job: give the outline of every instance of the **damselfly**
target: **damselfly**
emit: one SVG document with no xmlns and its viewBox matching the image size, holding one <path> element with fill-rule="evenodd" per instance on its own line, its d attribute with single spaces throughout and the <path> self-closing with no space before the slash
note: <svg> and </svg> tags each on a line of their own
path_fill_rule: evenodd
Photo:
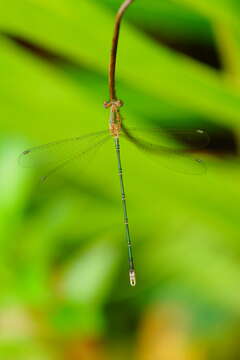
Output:
<svg viewBox="0 0 240 360">
<path fill-rule="evenodd" d="M 20 156 L 20 164 L 25 167 L 42 167 L 47 170 L 41 180 L 46 182 L 49 177 L 75 160 L 80 161 L 93 153 L 97 152 L 99 148 L 105 144 L 113 137 L 116 150 L 118 165 L 118 174 L 119 174 L 124 215 L 124 220 L 128 249 L 128 253 L 130 284 L 134 286 L 136 282 L 131 240 L 129 230 L 128 218 L 126 204 L 126 199 L 123 180 L 123 172 L 121 162 L 119 137 L 122 136 L 134 144 L 140 149 L 157 156 L 164 165 L 171 168 L 175 171 L 187 174 L 203 174 L 205 171 L 205 165 L 203 161 L 198 158 L 191 155 L 190 152 L 203 148 L 208 144 L 209 140 L 208 133 L 204 130 L 197 129 L 185 130 L 156 128 L 126 129 L 121 123 L 121 119 L 119 111 L 120 102 L 116 104 L 111 104 L 110 121 L 110 137 L 108 130 L 88 134 L 81 136 L 52 142 L 25 150 Z M 166 139 L 172 144 L 172 147 L 163 145 Z"/>
</svg>

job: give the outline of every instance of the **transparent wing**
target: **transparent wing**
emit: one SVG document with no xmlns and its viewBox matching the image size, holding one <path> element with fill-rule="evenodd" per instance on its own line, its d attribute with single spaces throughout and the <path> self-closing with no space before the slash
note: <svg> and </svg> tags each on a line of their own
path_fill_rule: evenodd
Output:
<svg viewBox="0 0 240 360">
<path fill-rule="evenodd" d="M 146 150 L 152 151 L 173 152 L 191 152 L 195 150 L 203 149 L 209 144 L 210 140 L 208 133 L 202 129 L 183 129 L 161 128 L 132 128 L 128 129 L 123 126 L 123 134 L 131 141 L 137 145 L 141 146 L 145 145 Z"/>
<path fill-rule="evenodd" d="M 19 160 L 20 165 L 24 167 L 37 168 L 43 168 L 46 174 L 42 179 L 44 181 L 51 175 L 67 165 L 74 160 L 78 160 L 97 150 L 97 148 L 104 144 L 110 137 L 108 134 L 108 131 L 100 131 L 102 132 L 93 133 L 82 136 L 56 141 L 39 146 L 31 148 L 26 150 L 20 155 Z"/>
<path fill-rule="evenodd" d="M 168 153 L 167 155 L 163 156 L 158 156 L 158 160 L 160 164 L 169 169 L 179 173 L 193 175 L 202 175 L 206 173 L 207 168 L 205 162 L 201 159 L 197 157 L 193 157 L 193 156 L 189 154 L 179 153 Z"/>
<path fill-rule="evenodd" d="M 206 172 L 206 166 L 204 162 L 190 153 L 202 149 L 208 145 L 210 140 L 206 131 L 201 129 L 190 129 L 186 130 L 157 128 L 127 129 L 124 126 L 123 130 L 124 136 L 138 147 L 143 150 L 152 154 L 158 156 L 159 162 L 163 165 L 178 172 L 189 174 L 202 174 Z"/>
</svg>

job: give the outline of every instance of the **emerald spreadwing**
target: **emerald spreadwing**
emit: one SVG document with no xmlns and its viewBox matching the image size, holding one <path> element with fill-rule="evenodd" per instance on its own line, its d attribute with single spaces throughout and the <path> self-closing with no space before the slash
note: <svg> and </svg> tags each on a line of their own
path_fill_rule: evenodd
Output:
<svg viewBox="0 0 240 360">
<path fill-rule="evenodd" d="M 111 51 L 109 71 L 109 94 L 110 100 L 104 103 L 105 108 L 110 109 L 109 130 L 97 132 L 73 138 L 57 141 L 25 150 L 20 156 L 20 163 L 24 166 L 28 167 L 45 165 L 49 168 L 41 180 L 45 181 L 53 174 L 73 161 L 85 158 L 113 138 L 116 152 L 122 202 L 126 238 L 128 250 L 129 274 L 130 286 L 136 286 L 136 276 L 133 258 L 132 243 L 130 234 L 122 167 L 120 152 L 120 137 L 124 137 L 141 149 L 158 157 L 167 167 L 171 167 L 180 172 L 192 174 L 201 174 L 205 172 L 205 163 L 198 158 L 190 156 L 189 151 L 200 149 L 207 145 L 209 141 L 206 131 L 200 129 L 186 130 L 162 129 L 157 127 L 141 129 L 128 129 L 123 125 L 120 110 L 123 104 L 118 98 L 116 92 L 115 78 L 116 62 L 121 22 L 126 9 L 132 4 L 134 0 L 125 0 L 119 9 L 116 17 Z M 167 139 L 167 145 L 161 142 Z M 182 145 L 177 148 L 177 143 Z"/>
<path fill-rule="evenodd" d="M 160 164 L 180 173 L 197 175 L 204 174 L 206 170 L 205 163 L 197 157 L 192 156 L 191 152 L 203 148 L 208 145 L 209 139 L 208 135 L 205 130 L 195 129 L 187 130 L 155 128 L 126 129 L 121 123 L 119 113 L 111 110 L 110 121 L 110 135 L 108 130 L 101 131 L 81 136 L 57 141 L 31 148 L 23 152 L 20 156 L 20 164 L 25 167 L 42 167 L 47 170 L 45 174 L 41 179 L 44 183 L 49 177 L 72 162 L 86 159 L 92 154 L 94 154 L 112 138 L 114 139 L 117 157 L 119 179 L 120 177 L 121 195 L 123 204 L 124 218 L 124 222 L 126 229 L 126 234 L 128 250 L 130 284 L 134 286 L 136 282 L 132 250 L 132 244 L 129 231 L 128 217 L 126 205 L 126 199 L 123 178 L 123 173 L 120 154 L 120 145 L 119 138 L 123 137 L 128 140 L 141 150 L 142 150 L 159 160 Z M 163 145 L 166 139 L 173 145 Z"/>
</svg>

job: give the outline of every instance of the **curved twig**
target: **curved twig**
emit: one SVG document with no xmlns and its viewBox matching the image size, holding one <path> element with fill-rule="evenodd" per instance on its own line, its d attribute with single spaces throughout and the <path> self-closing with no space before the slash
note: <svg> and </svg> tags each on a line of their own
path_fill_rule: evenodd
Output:
<svg viewBox="0 0 240 360">
<path fill-rule="evenodd" d="M 119 99 L 117 99 L 115 81 L 116 65 L 119 37 L 121 22 L 127 8 L 132 4 L 134 0 L 125 0 L 124 2 L 119 9 L 117 14 L 116 17 L 112 45 L 110 61 L 109 70 L 109 87 L 110 101 L 112 102 Z"/>
</svg>

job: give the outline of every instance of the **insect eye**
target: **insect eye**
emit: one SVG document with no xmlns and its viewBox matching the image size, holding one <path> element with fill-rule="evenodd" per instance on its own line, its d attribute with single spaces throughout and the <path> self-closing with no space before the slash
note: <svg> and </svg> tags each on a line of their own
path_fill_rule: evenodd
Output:
<svg viewBox="0 0 240 360">
<path fill-rule="evenodd" d="M 105 101 L 103 105 L 104 105 L 104 108 L 109 108 L 111 106 L 111 102 L 109 101 Z"/>
</svg>

